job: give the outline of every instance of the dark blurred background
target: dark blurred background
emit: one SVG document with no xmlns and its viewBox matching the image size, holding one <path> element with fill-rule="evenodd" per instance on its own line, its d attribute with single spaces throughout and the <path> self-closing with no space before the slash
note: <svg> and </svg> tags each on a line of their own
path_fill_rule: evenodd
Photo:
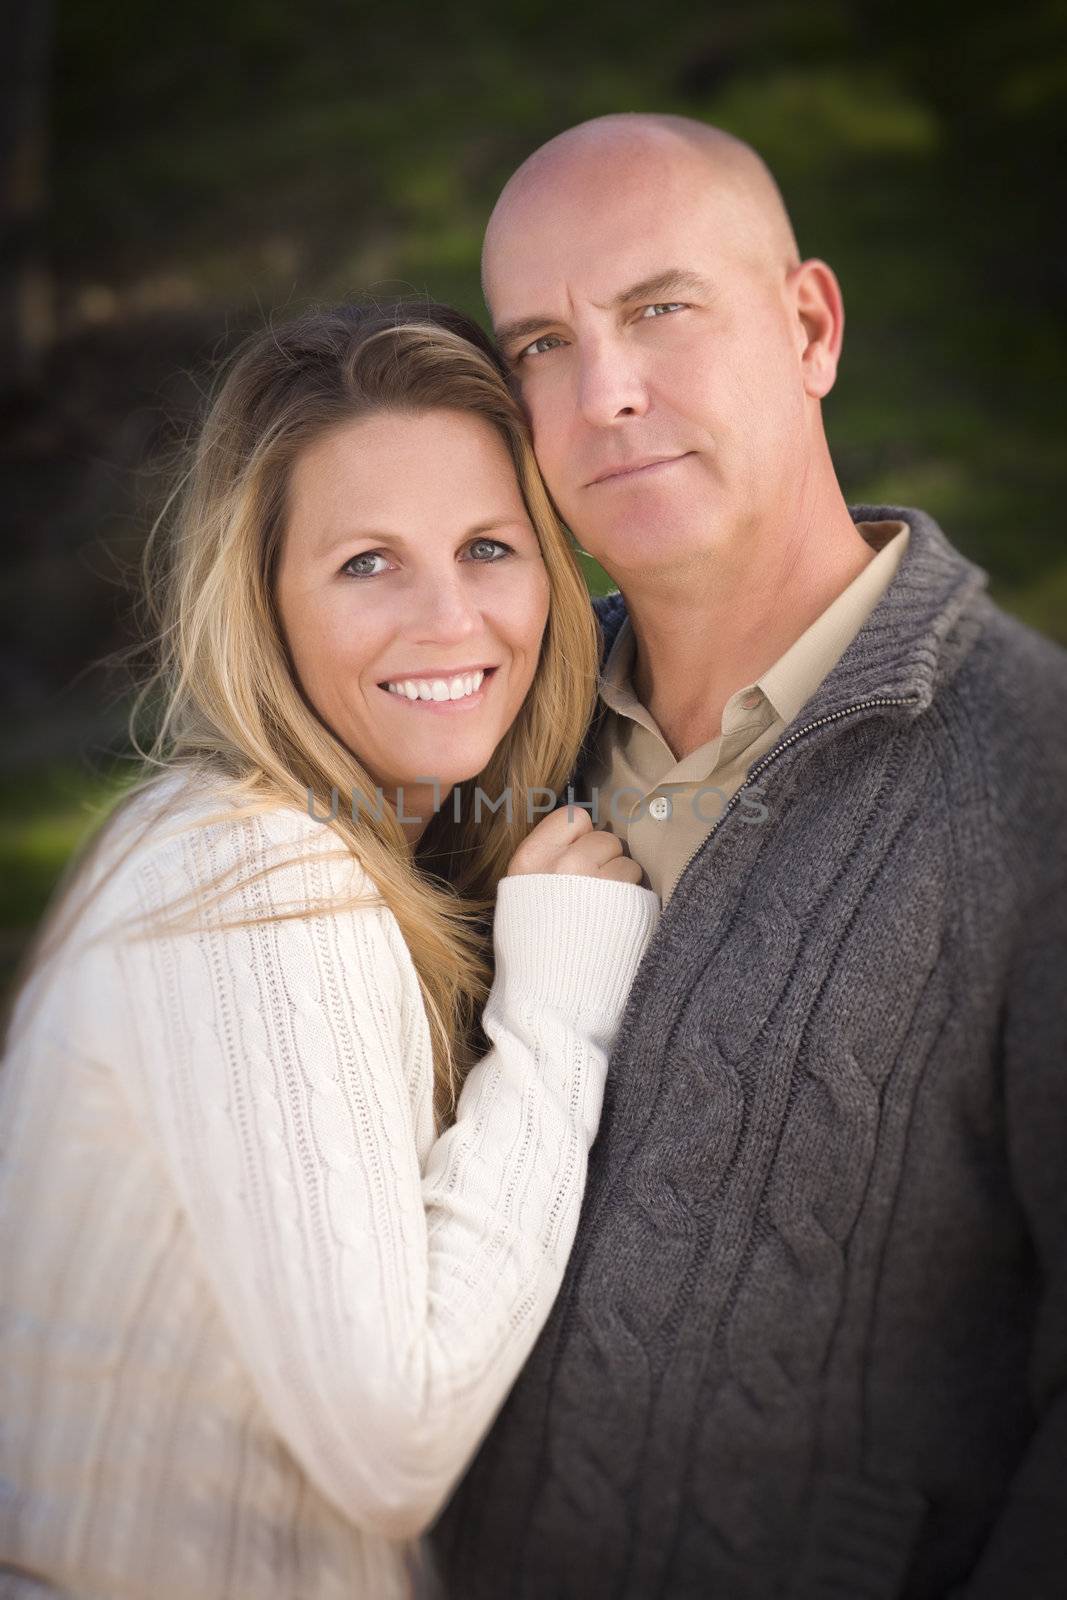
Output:
<svg viewBox="0 0 1067 1600">
<path fill-rule="evenodd" d="M 1061 463 L 1066 209 L 1059 184 L 1067 120 L 1067 5 L 756 0 L 550 5 L 540 0 L 367 5 L 346 0 L 187 0 L 178 8 L 124 0 L 7 0 L 0 78 L 0 433 L 6 558 L 0 582 L 0 675 L 7 708 L 0 791 L 0 967 L 9 972 L 71 847 L 129 774 L 123 730 L 129 688 L 101 659 L 131 643 L 129 577 L 166 485 L 166 472 L 218 357 L 263 319 L 351 295 L 432 294 L 485 318 L 477 281 L 481 231 L 500 184 L 537 143 L 584 117 L 616 110 L 675 111 L 707 119 L 752 141 L 777 172 L 804 252 L 829 259 L 842 280 L 848 315 L 843 371 L 826 407 L 830 438 L 848 499 L 919 504 L 938 518 L 953 543 L 988 570 L 995 598 L 1034 626 L 1067 643 L 1067 545 L 1061 527 Z"/>
</svg>

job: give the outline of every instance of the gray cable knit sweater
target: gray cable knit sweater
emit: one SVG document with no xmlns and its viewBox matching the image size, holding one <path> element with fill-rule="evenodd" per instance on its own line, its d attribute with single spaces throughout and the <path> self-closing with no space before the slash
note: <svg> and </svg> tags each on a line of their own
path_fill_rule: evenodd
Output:
<svg viewBox="0 0 1067 1600">
<path fill-rule="evenodd" d="M 616 1046 L 575 1249 L 549 1324 L 432 1537 L 451 1600 L 947 1600 L 1061 1600 L 1067 1593 L 1067 815 L 1067 654 L 994 606 L 984 576 L 922 511 L 860 506 L 855 520 L 905 518 L 913 531 L 898 575 L 854 641 L 774 749 L 751 770 L 768 817 L 746 826 L 740 792 L 686 868 L 636 976 Z M 624 613 L 620 596 L 597 603 L 608 648 Z"/>
</svg>

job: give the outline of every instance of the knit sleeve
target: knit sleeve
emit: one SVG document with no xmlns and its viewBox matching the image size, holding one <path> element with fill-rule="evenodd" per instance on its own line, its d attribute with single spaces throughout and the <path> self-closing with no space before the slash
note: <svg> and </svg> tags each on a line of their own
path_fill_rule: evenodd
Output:
<svg viewBox="0 0 1067 1600">
<path fill-rule="evenodd" d="M 482 1020 L 492 1047 L 466 1078 L 454 1125 L 437 1138 L 423 1128 L 421 1169 L 417 1128 L 430 1074 L 428 1033 L 413 965 L 393 914 L 378 906 L 233 929 L 212 913 L 198 931 L 106 944 L 99 1002 L 103 1011 L 133 1001 L 132 1046 L 117 1053 L 130 1098 L 159 1144 L 221 1313 L 276 1431 L 321 1492 L 354 1524 L 390 1537 L 414 1537 L 433 1520 L 490 1426 L 549 1314 L 573 1240 L 612 1042 L 631 982 L 659 912 L 656 895 L 630 884 L 569 875 L 526 875 L 501 881 L 495 923 L 496 977 Z M 188 832 L 141 863 L 135 875 L 140 909 L 150 913 L 224 866 L 254 871 L 280 836 L 275 814 Z M 281 829 L 305 857 L 230 895 L 226 921 L 351 894 L 355 863 L 325 859 L 337 837 L 293 814 Z"/>
<path fill-rule="evenodd" d="M 1027 1596 L 1029 1600 L 1059 1600 L 1067 1586 L 1067 1273 L 1067 1184 L 1063 1172 L 1067 1141 L 1067 877 L 1051 877 L 1038 904 L 1031 908 L 1011 975 L 1004 1016 L 1002 1064 L 1009 1153 L 1015 1188 L 1029 1228 L 1042 1283 L 1028 1375 L 1035 1429 L 1017 1467 L 975 1571 L 959 1595 L 967 1600 L 1000 1600 L 1007 1595 Z"/>
</svg>

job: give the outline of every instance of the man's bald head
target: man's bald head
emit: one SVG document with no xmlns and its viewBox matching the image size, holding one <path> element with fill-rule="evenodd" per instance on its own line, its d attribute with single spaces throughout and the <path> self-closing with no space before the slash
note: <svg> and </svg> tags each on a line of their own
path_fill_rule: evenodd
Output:
<svg viewBox="0 0 1067 1600">
<path fill-rule="evenodd" d="M 542 473 L 559 510 L 584 545 L 621 584 L 676 583 L 715 548 L 737 561 L 753 537 L 773 538 L 804 496 L 817 499 L 836 490 L 819 403 L 833 384 L 843 325 L 842 297 L 830 267 L 816 260 L 801 261 L 780 193 L 763 160 L 743 140 L 681 117 L 626 114 L 595 119 L 568 130 L 537 150 L 509 180 L 491 216 L 483 256 L 483 286 L 500 348 L 516 379 Z"/>
<path fill-rule="evenodd" d="M 673 185 L 681 200 L 714 206 L 724 238 L 756 269 L 788 270 L 799 262 L 798 247 L 781 194 L 766 164 L 753 148 L 733 135 L 693 119 L 671 115 L 623 113 L 591 119 L 561 133 L 537 149 L 508 180 L 490 217 L 483 250 L 483 289 L 491 306 L 494 261 L 513 243 L 516 231 L 551 216 L 552 209 L 568 202 L 581 209 L 591 197 L 638 185 L 660 190 Z"/>
</svg>

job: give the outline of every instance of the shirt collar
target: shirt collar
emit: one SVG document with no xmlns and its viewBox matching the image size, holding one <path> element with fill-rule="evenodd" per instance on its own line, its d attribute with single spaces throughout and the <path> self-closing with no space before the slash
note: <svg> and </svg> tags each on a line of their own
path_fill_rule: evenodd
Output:
<svg viewBox="0 0 1067 1600">
<path fill-rule="evenodd" d="M 625 715 L 655 731 L 651 718 L 634 691 L 632 677 L 636 648 L 636 642 L 629 616 L 625 614 L 602 668 L 599 686 L 600 697 L 609 708 L 621 715 Z"/>
<path fill-rule="evenodd" d="M 901 561 L 911 534 L 907 524 L 899 520 L 889 524 L 873 524 L 862 529 L 864 537 L 878 552 L 846 587 L 777 660 L 756 681 L 785 726 L 791 722 L 832 669 L 858 631 L 857 614 L 865 621 Z"/>
<path fill-rule="evenodd" d="M 962 610 L 987 586 L 988 574 L 953 547 L 934 520 L 915 507 L 861 506 L 849 508 L 854 522 L 906 523 L 909 535 L 892 582 L 829 673 L 791 689 L 784 681 L 792 671 L 788 658 L 816 632 L 816 651 L 826 660 L 840 635 L 841 612 L 851 609 L 855 584 L 876 586 L 885 567 L 872 576 L 876 563 L 897 560 L 899 548 L 892 535 L 853 583 L 758 682 L 788 725 L 804 705 L 822 715 L 869 697 L 907 700 L 916 713 L 930 703 L 948 637 Z M 615 593 L 595 603 L 605 642 L 600 690 L 604 704 L 642 720 L 648 718 L 633 693 L 631 677 L 635 645 L 622 594 Z M 833 612 L 825 629 L 819 626 Z"/>
</svg>

